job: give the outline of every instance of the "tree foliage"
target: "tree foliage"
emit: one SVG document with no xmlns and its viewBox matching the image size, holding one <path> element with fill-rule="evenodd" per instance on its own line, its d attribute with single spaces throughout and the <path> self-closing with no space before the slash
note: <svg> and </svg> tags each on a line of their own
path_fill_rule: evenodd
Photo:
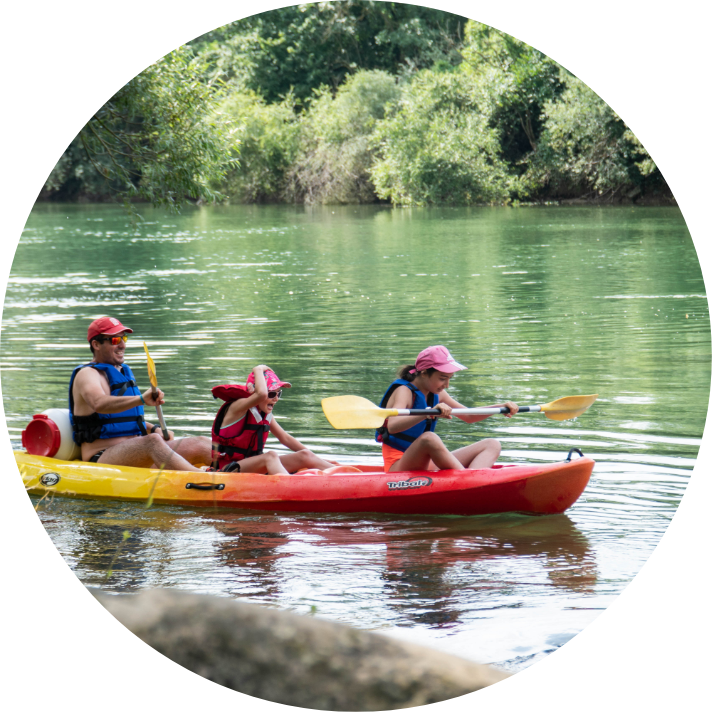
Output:
<svg viewBox="0 0 712 712">
<path fill-rule="evenodd" d="M 662 179 L 656 166 L 643 146 L 614 111 L 582 82 L 572 75 L 562 70 L 562 80 L 567 87 L 557 101 L 546 102 L 544 110 L 545 127 L 532 161 L 529 179 L 542 193 L 559 197 L 612 197 L 623 192 L 634 198 L 647 185 L 660 185 Z"/>
<path fill-rule="evenodd" d="M 380 70 L 359 72 L 347 78 L 334 97 L 325 86 L 318 94 L 305 119 L 304 141 L 296 161 L 290 172 L 291 180 L 286 198 L 297 202 L 318 203 L 368 203 L 378 200 L 370 175 L 373 158 L 372 135 L 377 124 L 384 118 L 387 106 L 398 100 L 400 90 L 393 76 Z"/>
<path fill-rule="evenodd" d="M 379 196 L 399 205 L 464 204 L 507 202 L 514 190 L 516 181 L 499 155 L 499 138 L 497 130 L 490 127 L 487 118 L 476 102 L 476 86 L 466 74 L 425 71 L 418 74 L 404 90 L 401 100 L 378 126 L 374 134 L 379 150 L 372 171 L 372 178 Z"/>
<path fill-rule="evenodd" d="M 294 164 L 301 145 L 303 134 L 303 119 L 295 110 L 294 96 L 290 92 L 282 101 L 269 104 L 260 96 L 250 91 L 231 94 L 221 106 L 221 111 L 233 121 L 241 143 L 239 165 L 230 170 L 225 181 L 221 183 L 221 189 L 231 197 L 243 202 L 254 203 L 277 202 L 284 200 L 288 175 Z"/>
<path fill-rule="evenodd" d="M 579 198 L 598 200 L 671 199 L 668 187 L 645 149 L 617 115 L 585 85 L 536 49 L 491 27 L 450 14 L 413 5 L 369 0 L 347 0 L 296 5 L 253 16 L 220 28 L 171 53 L 127 84 L 92 118 L 68 148 L 47 181 L 42 197 L 62 199 L 116 196 L 176 208 L 183 200 L 210 201 L 224 197 L 245 202 L 354 203 L 382 201 L 405 205 L 501 203 Z"/>
<path fill-rule="evenodd" d="M 238 90 L 249 89 L 259 93 L 269 102 L 278 101 L 291 90 L 297 100 L 308 103 L 319 88 L 326 85 L 333 93 L 348 76 L 362 70 L 380 69 L 395 74 L 411 73 L 439 62 L 453 64 L 460 62 L 459 48 L 466 19 L 456 15 L 415 5 L 369 0 L 344 0 L 295 5 L 252 16 L 230 24 L 196 39 L 192 44 L 212 63 L 212 75 L 234 84 Z"/>
<path fill-rule="evenodd" d="M 238 148 L 237 140 L 225 117 L 216 110 L 221 91 L 203 80 L 205 64 L 186 48 L 180 48 L 136 76 L 99 109 L 74 140 L 49 177 L 45 189 L 47 197 L 68 197 L 80 191 L 112 194 L 129 202 L 134 199 L 149 201 L 154 205 L 177 209 L 187 199 L 211 202 L 223 196 L 210 186 L 221 181 L 232 164 Z"/>
<path fill-rule="evenodd" d="M 501 140 L 500 152 L 503 158 L 513 165 L 524 165 L 527 154 L 536 148 L 543 125 L 543 106 L 560 94 L 564 86 L 560 80 L 560 66 L 539 51 L 509 35 L 481 23 L 470 21 L 466 27 L 462 69 L 475 77 L 488 100 L 489 125 L 499 129 Z"/>
</svg>

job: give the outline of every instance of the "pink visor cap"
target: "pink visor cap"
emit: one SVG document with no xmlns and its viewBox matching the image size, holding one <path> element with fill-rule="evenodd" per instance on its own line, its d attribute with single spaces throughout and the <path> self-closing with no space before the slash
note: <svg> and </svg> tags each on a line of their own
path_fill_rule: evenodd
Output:
<svg viewBox="0 0 712 712">
<path fill-rule="evenodd" d="M 290 383 L 281 381 L 275 372 L 271 370 L 266 370 L 264 373 L 265 380 L 268 390 L 272 391 L 277 390 L 283 387 L 288 388 L 292 388 Z M 246 384 L 254 384 L 255 380 L 254 373 L 251 373 L 248 378 Z"/>
<path fill-rule="evenodd" d="M 462 370 L 466 370 L 465 366 L 455 361 L 446 347 L 440 345 L 436 345 L 427 348 L 418 355 L 415 365 L 417 371 L 421 371 L 432 368 L 445 373 L 453 373 Z"/>
</svg>

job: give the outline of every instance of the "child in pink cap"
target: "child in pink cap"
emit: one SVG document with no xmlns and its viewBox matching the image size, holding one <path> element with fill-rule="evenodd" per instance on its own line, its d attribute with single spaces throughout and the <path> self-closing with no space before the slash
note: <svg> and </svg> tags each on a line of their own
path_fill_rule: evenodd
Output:
<svg viewBox="0 0 712 712">
<path fill-rule="evenodd" d="M 466 408 L 447 393 L 451 376 L 466 367 L 454 360 L 447 348 L 441 345 L 427 347 L 419 354 L 414 365 L 403 366 L 399 369 L 398 377 L 388 388 L 381 402 L 381 407 L 391 409 L 417 409 L 437 407 L 441 412 L 441 416 L 397 416 L 386 419 L 383 426 L 376 431 L 376 440 L 382 443 L 385 471 L 396 472 L 401 471 L 449 469 L 459 470 L 489 468 L 495 463 L 501 451 L 501 443 L 496 439 L 488 438 L 451 452 L 434 432 L 437 418 L 452 419 L 452 408 Z M 456 415 L 463 421 L 473 423 L 485 419 L 488 415 Z M 517 414 L 519 407 L 514 403 L 509 401 L 492 407 L 509 407 L 508 417 Z"/>
<path fill-rule="evenodd" d="M 281 427 L 273 418 L 272 412 L 284 388 L 290 388 L 292 384 L 280 380 L 276 373 L 264 365 L 258 365 L 252 371 L 245 386 L 216 386 L 213 390 L 213 395 L 226 401 L 219 411 L 212 428 L 213 468 L 225 471 L 236 471 L 267 474 L 288 474 L 304 469 L 327 469 L 337 464 L 321 459 Z M 262 450 L 269 434 L 273 434 L 281 444 L 294 452 L 282 455 L 276 452 Z"/>
</svg>

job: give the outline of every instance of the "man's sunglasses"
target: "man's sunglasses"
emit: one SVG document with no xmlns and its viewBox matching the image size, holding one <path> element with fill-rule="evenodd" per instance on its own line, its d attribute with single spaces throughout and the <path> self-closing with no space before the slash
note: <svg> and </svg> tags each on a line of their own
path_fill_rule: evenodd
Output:
<svg viewBox="0 0 712 712">
<path fill-rule="evenodd" d="M 101 342 L 99 343 L 110 342 L 114 346 L 115 346 L 122 342 L 126 342 L 128 339 L 128 335 L 124 334 L 125 335 L 113 336 L 102 336 L 95 339 L 95 340 Z"/>
<path fill-rule="evenodd" d="M 272 399 L 276 397 L 279 398 L 282 396 L 282 391 L 281 389 L 277 391 L 269 391 L 268 394 L 268 398 Z"/>
</svg>

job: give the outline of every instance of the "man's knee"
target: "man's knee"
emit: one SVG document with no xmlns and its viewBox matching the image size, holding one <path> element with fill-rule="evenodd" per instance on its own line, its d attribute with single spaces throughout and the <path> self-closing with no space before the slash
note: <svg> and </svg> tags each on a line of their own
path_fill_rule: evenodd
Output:
<svg viewBox="0 0 712 712">
<path fill-rule="evenodd" d="M 146 435 L 140 441 L 150 448 L 161 448 L 164 443 L 166 442 L 163 437 L 162 433 L 157 432 Z"/>
</svg>

